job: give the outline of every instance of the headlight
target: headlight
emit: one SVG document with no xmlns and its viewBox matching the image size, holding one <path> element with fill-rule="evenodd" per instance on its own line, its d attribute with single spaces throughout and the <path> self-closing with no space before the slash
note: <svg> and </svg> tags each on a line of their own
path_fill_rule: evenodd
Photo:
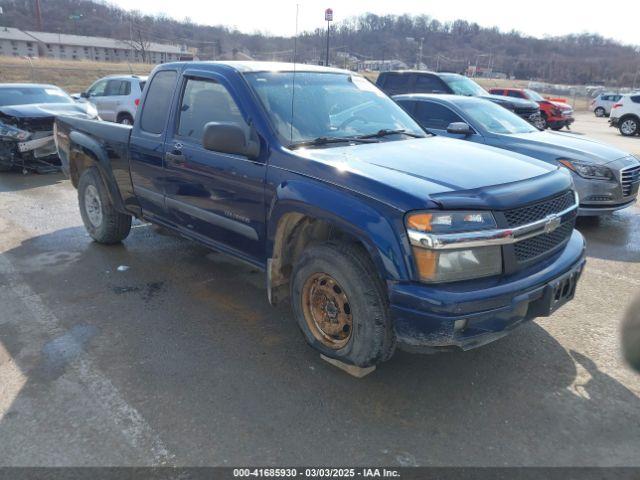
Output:
<svg viewBox="0 0 640 480">
<path fill-rule="evenodd" d="M 559 159 L 559 163 L 564 166 L 573 171 L 583 178 L 590 179 L 604 180 L 611 181 L 616 179 L 612 171 L 607 167 L 579 161 L 566 159 Z"/>
<path fill-rule="evenodd" d="M 0 123 L 0 138 L 3 138 L 18 141 L 24 141 L 28 139 L 31 135 L 31 133 L 20 129 L 11 125 Z"/>
<path fill-rule="evenodd" d="M 429 283 L 451 282 L 486 277 L 500 274 L 502 270 L 502 252 L 500 246 L 486 246 L 471 248 L 438 250 L 414 244 L 412 248 L 415 263 L 421 281 Z M 408 215 L 406 219 L 407 230 L 431 234 L 447 234 L 466 233 L 497 228 L 493 215 L 489 212 L 453 212 L 419 212 Z"/>
</svg>

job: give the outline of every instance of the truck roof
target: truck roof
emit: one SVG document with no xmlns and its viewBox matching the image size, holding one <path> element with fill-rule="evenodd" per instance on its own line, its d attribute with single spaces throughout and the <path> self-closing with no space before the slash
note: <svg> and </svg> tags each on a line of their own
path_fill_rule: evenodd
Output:
<svg viewBox="0 0 640 480">
<path fill-rule="evenodd" d="M 212 66 L 226 66 L 234 69 L 241 73 L 274 71 L 289 72 L 319 72 L 330 73 L 353 74 L 355 73 L 342 69 L 308 64 L 285 62 L 249 61 L 197 61 L 193 62 L 177 62 L 177 64 L 197 67 Z M 173 64 L 168 63 L 163 66 L 168 66 Z"/>
</svg>

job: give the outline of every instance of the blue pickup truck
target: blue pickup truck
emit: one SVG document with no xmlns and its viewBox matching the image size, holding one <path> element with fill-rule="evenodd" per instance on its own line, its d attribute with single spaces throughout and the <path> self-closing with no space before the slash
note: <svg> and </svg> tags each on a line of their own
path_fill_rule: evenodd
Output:
<svg viewBox="0 0 640 480">
<path fill-rule="evenodd" d="M 470 349 L 495 340 L 531 318 L 549 315 L 573 297 L 585 260 L 585 239 L 573 228 L 579 203 L 568 171 L 511 152 L 429 135 L 393 101 L 364 78 L 351 72 L 314 66 L 252 62 L 192 62 L 159 65 L 152 73 L 133 127 L 63 116 L 57 119 L 55 137 L 63 168 L 78 191 L 81 219 L 95 241 L 107 244 L 123 241 L 129 233 L 132 216 L 157 224 L 263 269 L 270 303 L 290 300 L 295 318 L 307 342 L 325 355 L 353 365 L 368 367 L 389 359 L 398 345 L 415 350 Z"/>
</svg>

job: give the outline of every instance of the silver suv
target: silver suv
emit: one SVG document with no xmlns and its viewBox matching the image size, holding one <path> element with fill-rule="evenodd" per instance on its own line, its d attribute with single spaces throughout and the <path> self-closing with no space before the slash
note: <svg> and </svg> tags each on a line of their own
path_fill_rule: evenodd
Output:
<svg viewBox="0 0 640 480">
<path fill-rule="evenodd" d="M 619 101 L 622 95 L 614 93 L 601 93 L 591 101 L 590 108 L 594 113 L 596 117 L 602 117 L 610 115 L 612 106 Z"/>
<path fill-rule="evenodd" d="M 113 75 L 98 80 L 91 85 L 86 91 L 79 94 L 80 98 L 85 99 L 95 105 L 99 115 L 103 120 L 125 124 L 132 125 L 147 77 L 143 77 L 134 75 Z"/>
</svg>

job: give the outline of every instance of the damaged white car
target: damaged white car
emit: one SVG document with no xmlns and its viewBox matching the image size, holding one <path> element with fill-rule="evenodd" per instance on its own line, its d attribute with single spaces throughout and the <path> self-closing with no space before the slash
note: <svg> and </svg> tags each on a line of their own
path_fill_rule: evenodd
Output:
<svg viewBox="0 0 640 480">
<path fill-rule="evenodd" d="M 53 134 L 53 127 L 56 116 L 61 115 L 93 119 L 99 118 L 95 107 L 88 103 L 79 103 L 61 89 L 52 85 L 26 84 L 0 84 L 0 172 L 10 170 L 16 167 L 24 172 L 33 171 L 44 173 L 58 169 L 59 161 L 57 157 Z"/>
</svg>

